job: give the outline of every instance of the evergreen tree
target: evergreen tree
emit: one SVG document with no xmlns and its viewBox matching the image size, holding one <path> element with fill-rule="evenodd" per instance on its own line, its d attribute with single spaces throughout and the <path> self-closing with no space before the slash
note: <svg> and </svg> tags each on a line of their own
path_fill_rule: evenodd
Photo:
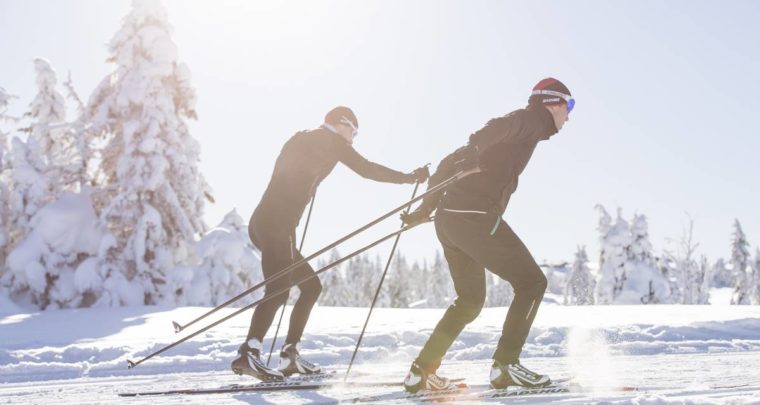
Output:
<svg viewBox="0 0 760 405">
<path fill-rule="evenodd" d="M 370 305 L 376 290 L 375 280 L 373 280 L 374 272 L 374 264 L 368 255 L 360 255 L 350 260 L 347 267 L 346 272 L 345 286 L 347 298 L 345 305 L 361 307 Z M 377 281 L 379 282 L 379 276 Z"/>
<path fill-rule="evenodd" d="M 389 300 L 388 305 L 395 308 L 407 308 L 412 301 L 411 299 L 412 287 L 408 282 L 407 279 L 410 272 L 410 268 L 405 258 L 401 252 L 397 252 L 393 260 L 392 269 L 389 273 L 386 279 L 386 283 L 388 283 L 388 296 Z"/>
<path fill-rule="evenodd" d="M 323 288 L 322 294 L 320 296 L 318 301 L 320 305 L 329 306 L 346 306 L 350 298 L 346 292 L 344 278 L 341 273 L 341 266 L 339 265 L 324 272 L 319 275 Z M 340 259 L 341 257 L 337 249 L 333 249 L 330 254 L 329 262 L 320 261 L 318 265 L 321 268 Z"/>
<path fill-rule="evenodd" d="M 131 11 L 109 44 L 110 61 L 116 64 L 116 70 L 105 78 L 91 96 L 83 116 L 89 125 L 88 142 L 106 143 L 99 156 L 100 169 L 97 179 L 104 191 L 97 200 L 101 219 L 114 236 L 100 248 L 100 269 L 108 287 L 99 301 L 103 305 L 118 305 L 139 302 L 149 304 L 162 302 L 165 293 L 173 297 L 173 291 L 164 292 L 168 270 L 190 259 L 191 244 L 206 228 L 202 219 L 204 196 L 211 201 L 209 190 L 199 170 L 199 146 L 188 130 L 186 119 L 195 117 L 195 93 L 191 86 L 188 67 L 177 61 L 177 49 L 171 39 L 165 9 L 155 0 L 133 0 Z M 124 293 L 124 282 L 139 288 Z"/>
<path fill-rule="evenodd" d="M 10 229 L 11 215 L 9 202 L 10 196 L 10 191 L 7 185 L 10 183 L 9 174 L 9 164 L 8 160 L 9 152 L 8 137 L 9 133 L 4 132 L 0 127 L 0 277 L 3 276 L 6 256 L 10 248 Z M 8 106 L 12 97 L 4 88 L 0 87 L 0 124 L 13 119 L 6 114 Z"/>
<path fill-rule="evenodd" d="M 395 274 L 402 279 L 407 286 L 406 290 L 407 296 L 406 300 L 411 307 L 418 307 L 431 308 L 431 296 L 434 292 L 435 287 L 432 280 L 433 274 L 426 261 L 421 264 L 416 261 L 412 263 L 411 268 L 403 262 L 397 262 L 395 263 L 404 266 L 408 270 L 400 269 L 393 269 L 397 271 Z"/>
<path fill-rule="evenodd" d="M 375 283 L 374 288 L 376 289 L 383 271 L 387 263 L 387 258 L 383 258 L 376 254 L 374 258 L 372 267 L 373 279 Z M 389 290 L 388 277 L 387 274 L 380 292 L 376 304 L 377 307 L 390 307 L 390 297 Z M 391 266 L 388 271 L 390 272 L 394 271 L 393 266 L 393 262 L 391 262 Z"/>
<path fill-rule="evenodd" d="M 710 304 L 710 291 L 712 284 L 712 278 L 710 266 L 707 257 L 703 255 L 700 260 L 698 275 L 694 282 L 698 283 L 702 282 L 698 290 L 698 294 L 695 295 L 695 304 Z"/>
<path fill-rule="evenodd" d="M 662 304 L 670 302 L 670 290 L 669 283 L 656 264 L 648 234 L 648 226 L 645 215 L 634 215 L 630 230 L 631 232 L 630 245 L 625 248 L 628 255 L 625 265 L 626 280 L 623 289 L 623 294 L 617 298 L 619 303 L 627 303 Z"/>
<path fill-rule="evenodd" d="M 372 260 L 368 255 L 365 259 L 366 263 L 363 269 L 364 273 L 362 280 L 363 284 L 359 288 L 363 290 L 365 296 L 363 305 L 370 305 L 375 294 L 384 268 L 384 263 L 380 256 L 376 255 Z M 381 306 L 383 295 L 383 291 L 381 290 L 377 299 L 376 306 Z M 384 281 L 383 289 L 388 288 Z"/>
<path fill-rule="evenodd" d="M 55 155 L 54 149 L 60 144 L 60 138 L 63 131 L 62 125 L 66 118 L 64 97 L 55 89 L 57 81 L 56 73 L 47 60 L 36 58 L 34 62 L 38 92 L 30 106 L 30 111 L 26 113 L 24 117 L 30 117 L 33 121 L 30 125 L 22 130 L 29 133 L 29 137 L 34 139 L 39 146 L 40 153 L 48 167 L 50 174 L 57 178 L 54 165 Z"/>
<path fill-rule="evenodd" d="M 8 256 L 7 261 L 9 271 L 3 278 L 2 283 L 9 287 L 12 299 L 17 303 L 24 305 L 32 305 L 41 309 L 52 308 L 73 308 L 92 305 L 103 284 L 92 266 L 92 257 L 96 255 L 101 240 L 104 236 L 98 226 L 98 220 L 91 202 L 89 192 L 77 193 L 63 193 L 59 199 L 45 206 L 34 215 L 30 222 L 30 232 L 22 239 Z"/>
<path fill-rule="evenodd" d="M 10 159 L 10 191 L 8 201 L 10 205 L 10 234 L 11 246 L 26 238 L 32 232 L 31 223 L 32 219 L 42 207 L 51 202 L 52 196 L 51 190 L 53 181 L 46 175 L 47 167 L 40 148 L 35 138 L 29 137 L 26 143 L 17 137 L 13 137 Z"/>
<path fill-rule="evenodd" d="M 69 129 L 73 126 L 65 122 L 66 118 L 64 96 L 56 90 L 57 78 L 56 74 L 49 62 L 38 57 L 34 62 L 38 92 L 25 116 L 33 119 L 28 127 L 23 130 L 29 133 L 29 138 L 34 138 L 39 146 L 47 167 L 47 176 L 54 179 L 51 200 L 55 200 L 62 191 L 77 192 L 85 182 L 84 163 L 84 142 L 81 132 Z"/>
<path fill-rule="evenodd" d="M 219 225 L 204 235 L 195 247 L 201 262 L 195 266 L 179 266 L 171 272 L 170 285 L 175 295 L 174 302 L 180 305 L 207 305 L 216 306 L 258 283 L 262 280 L 260 259 L 249 239 L 247 226 L 235 209 L 227 214 Z M 259 290 L 236 302 L 239 307 L 259 299 L 263 296 L 263 292 Z"/>
<path fill-rule="evenodd" d="M 492 307 L 502 307 L 509 306 L 514 298 L 514 291 L 510 283 L 493 274 L 490 272 L 486 271 L 486 302 L 485 306 Z"/>
<path fill-rule="evenodd" d="M 751 303 L 751 294 L 750 289 L 753 284 L 753 275 L 749 267 L 750 254 L 749 253 L 749 244 L 738 220 L 735 218 L 732 245 L 732 253 L 730 261 L 734 275 L 735 281 L 734 293 L 732 297 L 731 304 L 746 305 Z"/>
<path fill-rule="evenodd" d="M 626 279 L 625 265 L 628 259 L 626 249 L 631 243 L 631 236 L 628 223 L 623 219 L 619 209 L 616 223 L 612 226 L 612 219 L 605 209 L 600 204 L 596 206 L 600 216 L 599 223 L 597 228 L 600 233 L 600 245 L 599 278 L 596 285 L 595 296 L 595 302 L 599 304 L 613 304 L 622 292 Z"/>
<path fill-rule="evenodd" d="M 65 164 L 59 152 L 66 142 L 65 131 L 65 109 L 63 97 L 55 89 L 57 78 L 49 62 L 39 58 L 34 61 L 38 93 L 30 105 L 30 109 L 24 116 L 30 120 L 29 124 L 20 130 L 29 134 L 26 143 L 14 137 L 11 160 L 10 189 L 3 191 L 10 206 L 11 229 L 8 234 L 10 241 L 9 246 L 19 250 L 10 251 L 7 258 L 12 272 L 5 276 L 3 282 L 10 290 L 17 301 L 33 305 L 43 309 L 52 304 L 61 307 L 73 307 L 91 304 L 90 297 L 76 297 L 74 270 L 90 255 L 96 253 L 92 246 L 58 244 L 51 235 L 51 229 L 58 237 L 75 231 L 92 232 L 91 225 L 72 224 L 68 229 L 51 227 L 51 224 L 70 223 L 71 217 L 80 218 L 83 222 L 92 213 L 89 193 L 78 197 L 62 194 L 65 177 L 59 167 Z M 37 217 L 47 205 L 53 205 L 44 215 L 46 219 L 42 222 Z M 67 203 L 74 200 L 81 201 L 82 210 L 72 207 Z M 47 227 L 36 233 L 35 222 Z"/>
<path fill-rule="evenodd" d="M 735 284 L 733 272 L 727 267 L 724 259 L 719 257 L 713 265 L 710 272 L 711 276 L 711 282 L 713 286 L 718 287 L 734 287 Z"/>
<path fill-rule="evenodd" d="M 601 236 L 601 243 L 600 272 L 595 293 L 595 301 L 600 304 L 640 304 L 669 303 L 671 296 L 669 282 L 657 264 L 648 235 L 648 227 L 645 216 L 635 214 L 631 226 L 623 217 L 619 208 L 615 224 L 611 225 L 611 218 L 603 207 L 596 206 L 600 213 L 599 229 Z"/>
<path fill-rule="evenodd" d="M 588 264 L 588 258 L 584 247 L 578 247 L 571 272 L 565 288 L 564 301 L 564 305 L 594 305 L 594 300 L 593 293 L 595 289 L 595 282 Z"/>
<path fill-rule="evenodd" d="M 673 274 L 673 278 L 677 281 L 671 286 L 673 302 L 684 304 L 706 304 L 709 298 L 710 277 L 708 272 L 709 268 L 703 261 L 697 262 L 695 256 L 698 245 L 693 239 L 693 219 L 689 218 L 689 225 L 680 238 L 674 251 L 665 251 L 665 254 L 669 259 L 670 264 L 669 269 Z"/>
<path fill-rule="evenodd" d="M 455 293 L 448 266 L 440 251 L 436 251 L 432 266 L 428 272 L 427 281 L 431 287 L 426 297 L 428 300 L 427 307 L 434 308 L 445 308 L 452 303 L 455 297 Z"/>
<path fill-rule="evenodd" d="M 751 265 L 753 277 L 753 281 L 751 289 L 751 301 L 753 305 L 760 305 L 760 248 L 757 248 L 755 254 L 755 258 Z"/>
<path fill-rule="evenodd" d="M 565 288 L 570 272 L 569 267 L 569 263 L 563 262 L 564 263 L 546 264 L 542 264 L 541 266 L 547 279 L 547 287 L 546 292 L 552 294 L 560 295 L 564 294 Z"/>
<path fill-rule="evenodd" d="M 422 264 L 415 262 L 412 267 L 411 273 L 407 277 L 408 281 L 413 287 L 413 299 L 411 300 L 414 307 L 429 308 L 433 307 L 432 296 L 435 287 L 433 284 L 433 269 L 428 265 L 427 260 L 423 260 Z"/>
</svg>

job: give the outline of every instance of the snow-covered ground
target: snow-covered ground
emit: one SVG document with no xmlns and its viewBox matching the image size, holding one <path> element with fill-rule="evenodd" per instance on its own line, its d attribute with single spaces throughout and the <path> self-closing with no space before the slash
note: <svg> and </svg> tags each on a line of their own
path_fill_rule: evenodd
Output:
<svg viewBox="0 0 760 405">
<path fill-rule="evenodd" d="M 126 359 L 136 360 L 184 335 L 175 335 L 170 321 L 187 321 L 208 309 L 199 307 L 167 308 L 149 307 L 67 310 L 10 314 L 3 305 L 0 320 L 0 403 L 19 404 L 101 403 L 332 403 L 365 395 L 387 395 L 400 387 L 351 388 L 347 387 L 310 391 L 129 398 L 119 398 L 116 393 L 192 387 L 212 387 L 235 383 L 249 383 L 253 380 L 231 374 L 228 366 L 247 331 L 249 312 L 132 369 L 127 371 Z M 562 306 L 545 303 L 540 310 L 523 354 L 523 364 L 557 378 L 573 376 L 592 391 L 525 398 L 521 402 L 538 403 L 561 400 L 566 403 L 760 403 L 760 307 L 719 305 L 701 306 Z M 374 311 L 352 379 L 399 382 L 444 309 L 402 309 L 378 308 Z M 301 348 L 302 354 L 330 369 L 345 370 L 366 314 L 366 308 L 316 307 Z M 468 384 L 486 384 L 491 356 L 506 312 L 505 308 L 486 308 L 455 342 L 441 368 L 441 375 L 466 378 Z M 634 392 L 611 392 L 603 387 L 631 385 L 640 389 Z"/>
</svg>

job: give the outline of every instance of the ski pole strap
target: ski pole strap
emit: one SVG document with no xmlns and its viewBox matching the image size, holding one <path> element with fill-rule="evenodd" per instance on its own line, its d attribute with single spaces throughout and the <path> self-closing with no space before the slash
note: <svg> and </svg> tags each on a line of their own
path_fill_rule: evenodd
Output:
<svg viewBox="0 0 760 405">
<path fill-rule="evenodd" d="M 302 265 L 302 264 L 319 256 L 342 243 L 402 210 L 408 206 L 422 199 L 426 196 L 439 191 L 458 180 L 474 172 L 475 171 L 461 171 L 433 187 L 429 189 L 424 193 L 410 200 L 372 221 L 303 259 L 296 262 L 274 274 L 272 277 L 262 281 L 197 318 L 184 325 L 179 325 L 175 326 L 176 331 L 178 332 L 196 323 L 223 308 L 237 301 L 247 295 L 272 282 L 281 278 Z"/>
<path fill-rule="evenodd" d="M 322 268 L 305 278 L 292 285 L 282 288 L 246 306 L 241 308 L 230 314 L 185 337 L 174 342 L 158 350 L 135 362 L 127 360 L 129 370 L 156 356 L 167 351 L 192 338 L 254 307 L 259 304 L 266 302 L 295 287 L 344 262 L 395 236 L 407 231 L 417 225 L 408 225 L 381 238 Z"/>
</svg>

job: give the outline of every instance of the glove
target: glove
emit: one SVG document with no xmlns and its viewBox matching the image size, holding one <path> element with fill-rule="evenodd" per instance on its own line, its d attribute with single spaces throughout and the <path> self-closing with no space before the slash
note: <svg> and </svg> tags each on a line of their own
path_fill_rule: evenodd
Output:
<svg viewBox="0 0 760 405">
<path fill-rule="evenodd" d="M 409 226 L 413 226 L 430 221 L 430 212 L 419 208 L 414 211 L 408 213 L 404 212 L 400 213 L 400 218 L 403 223 Z"/>
<path fill-rule="evenodd" d="M 410 178 L 412 183 L 423 183 L 429 178 L 430 174 L 428 169 L 428 165 L 426 165 L 414 170 L 413 172 L 409 173 Z"/>
</svg>

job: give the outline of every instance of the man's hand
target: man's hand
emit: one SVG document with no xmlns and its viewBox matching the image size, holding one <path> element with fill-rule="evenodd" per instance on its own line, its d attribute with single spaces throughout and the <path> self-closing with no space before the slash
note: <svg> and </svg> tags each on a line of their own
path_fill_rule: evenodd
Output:
<svg viewBox="0 0 760 405">
<path fill-rule="evenodd" d="M 403 223 L 408 226 L 413 226 L 430 221 L 430 212 L 427 210 L 422 210 L 418 208 L 418 209 L 409 213 L 403 212 L 399 215 Z"/>
<path fill-rule="evenodd" d="M 423 183 L 429 178 L 430 174 L 429 175 L 428 165 L 426 165 L 414 170 L 413 172 L 409 173 L 410 179 L 412 183 Z"/>
</svg>

